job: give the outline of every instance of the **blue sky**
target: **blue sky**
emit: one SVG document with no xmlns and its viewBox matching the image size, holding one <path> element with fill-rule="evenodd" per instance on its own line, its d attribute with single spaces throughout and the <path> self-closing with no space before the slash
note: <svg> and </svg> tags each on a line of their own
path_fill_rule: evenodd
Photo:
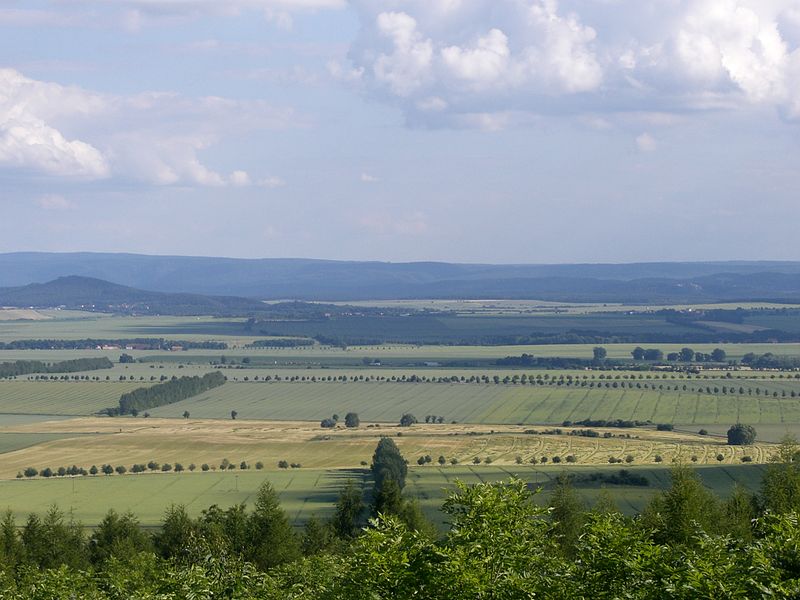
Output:
<svg viewBox="0 0 800 600">
<path fill-rule="evenodd" d="M 237 256 L 481 262 L 617 262 L 667 260 L 800 259 L 796 230 L 800 215 L 800 9 L 797 0 L 67 0 L 45 2 L 0 0 L 0 250 L 106 251 Z"/>
</svg>

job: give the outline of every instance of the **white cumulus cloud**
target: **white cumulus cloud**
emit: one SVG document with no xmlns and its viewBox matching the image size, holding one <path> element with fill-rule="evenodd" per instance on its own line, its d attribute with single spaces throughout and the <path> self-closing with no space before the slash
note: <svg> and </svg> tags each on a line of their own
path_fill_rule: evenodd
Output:
<svg viewBox="0 0 800 600">
<path fill-rule="evenodd" d="M 349 52 L 350 65 L 337 67 L 339 73 L 358 74 L 349 81 L 362 91 L 400 106 L 411 123 L 440 126 L 492 127 L 504 122 L 510 125 L 531 114 L 590 115 L 641 113 L 683 113 L 699 110 L 744 111 L 765 106 L 776 108 L 789 118 L 800 118 L 800 8 L 796 0 L 612 0 L 600 3 L 583 0 L 351 0 L 363 25 Z"/>
<path fill-rule="evenodd" d="M 109 165 L 101 151 L 85 140 L 67 138 L 50 120 L 55 117 L 67 118 L 84 115 L 90 110 L 103 108 L 103 101 L 95 95 L 77 89 L 35 81 L 12 69 L 0 69 L 0 165 L 16 167 L 53 175 L 91 179 L 107 178 L 110 173 Z"/>
<path fill-rule="evenodd" d="M 227 136 L 263 129 L 285 128 L 294 124 L 296 115 L 289 109 L 277 109 L 261 101 L 238 101 L 217 97 L 191 98 L 172 93 L 150 92 L 129 96 L 115 96 L 31 79 L 12 69 L 0 69 L 0 169 L 18 169 L 58 177 L 93 180 L 117 177 L 158 185 L 239 186 L 250 185 L 250 176 L 244 170 L 236 170 L 229 176 L 224 176 L 202 162 L 201 153 Z"/>
</svg>

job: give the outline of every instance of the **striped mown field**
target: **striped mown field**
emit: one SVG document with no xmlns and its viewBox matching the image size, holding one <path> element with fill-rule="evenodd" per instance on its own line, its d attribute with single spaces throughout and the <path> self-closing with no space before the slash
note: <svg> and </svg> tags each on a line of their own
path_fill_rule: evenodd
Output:
<svg viewBox="0 0 800 600">
<path fill-rule="evenodd" d="M 330 516 L 339 491 L 349 479 L 363 486 L 369 486 L 368 476 L 364 470 L 338 470 L 302 469 L 295 471 L 271 472 L 227 472 L 150 474 L 120 477 L 110 476 L 21 481 L 0 481 L 0 510 L 12 510 L 19 524 L 31 512 L 42 514 L 54 505 L 87 526 L 95 526 L 111 508 L 119 512 L 132 510 L 144 526 L 157 526 L 170 504 L 184 504 L 190 514 L 195 515 L 212 504 L 226 507 L 241 503 L 252 503 L 256 490 L 265 481 L 269 481 L 279 493 L 283 507 L 297 526 L 313 515 L 323 518 Z M 535 486 L 543 486 L 545 492 L 536 501 L 546 502 L 554 479 L 564 470 L 557 467 L 537 467 L 457 466 L 453 467 L 414 467 L 410 469 L 406 491 L 409 496 L 416 497 L 429 517 L 440 523 L 445 519 L 439 510 L 444 499 L 457 479 L 466 483 L 506 480 L 514 475 Z M 631 467 L 632 472 L 646 476 L 651 485 L 643 487 L 605 485 L 605 489 L 620 509 L 629 514 L 640 511 L 657 492 L 669 485 L 669 467 Z M 758 490 L 763 472 L 762 466 L 697 467 L 705 485 L 722 497 L 728 496 L 736 482 L 753 492 Z M 601 489 L 600 484 L 583 482 L 579 476 L 575 486 L 587 506 L 595 502 Z M 619 472 L 619 467 L 577 467 L 569 471 L 575 475 Z"/>
<path fill-rule="evenodd" d="M 78 416 L 92 414 L 102 409 L 118 405 L 120 396 L 125 393 L 149 383 L 138 382 L 100 381 L 96 382 L 76 381 L 40 381 L 13 380 L 0 382 L 0 426 L 3 426 L 3 415 L 33 415 Z"/>
<path fill-rule="evenodd" d="M 650 420 L 656 423 L 693 424 L 730 424 L 738 422 L 757 424 L 784 424 L 791 427 L 800 425 L 800 397 L 733 395 L 712 394 L 667 390 L 477 384 L 376 383 L 372 382 L 346 383 L 297 383 L 272 382 L 268 383 L 230 383 L 190 399 L 149 411 L 156 417 L 178 417 L 188 410 L 192 417 L 226 419 L 234 409 L 240 419 L 292 420 L 317 420 L 351 411 L 358 412 L 363 422 L 397 422 L 402 414 L 411 413 L 420 418 L 430 415 L 442 415 L 447 422 L 489 424 L 559 424 L 566 420 L 601 419 Z"/>
</svg>

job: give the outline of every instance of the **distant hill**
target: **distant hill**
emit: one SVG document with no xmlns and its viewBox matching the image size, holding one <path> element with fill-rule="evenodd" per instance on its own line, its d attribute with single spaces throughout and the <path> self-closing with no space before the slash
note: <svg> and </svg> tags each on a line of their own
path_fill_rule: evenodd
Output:
<svg viewBox="0 0 800 600">
<path fill-rule="evenodd" d="M 42 284 L 35 283 L 20 287 L 0 288 L 0 306 L 41 308 L 52 307 L 132 314 L 205 315 L 239 315 L 260 314 L 264 308 L 263 303 L 251 299 L 193 294 L 153 292 L 120 285 L 89 277 L 67 276 Z"/>
<path fill-rule="evenodd" d="M 16 287 L 0 288 L 0 306 L 18 308 L 61 308 L 114 313 L 148 315 L 254 317 L 265 319 L 293 320 L 322 319 L 332 316 L 369 316 L 394 315 L 409 312 L 402 310 L 370 308 L 313 302 L 291 301 L 268 303 L 255 299 L 232 296 L 220 296 L 186 293 L 153 292 L 117 284 L 95 278 L 72 275 L 63 277 L 42 284 L 36 283 Z"/>
<path fill-rule="evenodd" d="M 406 263 L 334 261 L 303 259 L 246 259 L 91 253 L 0 253 L 0 286 L 23 286 L 73 275 L 109 281 L 135 289 L 164 293 L 181 293 L 187 306 L 200 299 L 190 296 L 196 294 L 206 297 L 201 304 L 220 302 L 224 306 L 234 306 L 244 298 L 331 301 L 408 298 L 499 298 L 552 300 L 578 302 L 667 303 L 764 300 L 800 302 L 800 262 L 718 262 L 544 265 L 493 265 L 426 262 Z M 223 300 L 208 300 L 207 296 L 224 296 Z"/>
</svg>

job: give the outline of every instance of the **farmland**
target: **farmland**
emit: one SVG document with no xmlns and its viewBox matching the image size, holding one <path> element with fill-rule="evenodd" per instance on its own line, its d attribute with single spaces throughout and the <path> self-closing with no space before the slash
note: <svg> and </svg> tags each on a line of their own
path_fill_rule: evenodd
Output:
<svg viewBox="0 0 800 600">
<path fill-rule="evenodd" d="M 88 415 L 118 403 L 120 395 L 144 384 L 140 383 L 126 382 L 47 381 L 0 381 L 0 414 L 71 416 Z"/>
<path fill-rule="evenodd" d="M 788 426 L 800 422 L 800 398 L 702 394 L 689 392 L 629 389 L 542 387 L 516 385 L 360 382 L 323 382 L 309 383 L 263 382 L 259 383 L 233 383 L 178 403 L 152 410 L 154 416 L 177 417 L 187 410 L 193 417 L 227 419 L 231 410 L 236 410 L 242 419 L 319 420 L 335 413 L 358 412 L 365 421 L 396 422 L 404 412 L 422 416 L 429 414 L 443 415 L 447 421 L 463 423 L 515 424 L 559 424 L 567 420 L 600 419 L 649 420 L 655 423 L 694 424 L 728 424 L 739 421 L 757 424 L 784 424 Z"/>
<path fill-rule="evenodd" d="M 603 373 L 575 375 L 570 372 L 547 371 L 545 384 L 484 383 L 479 381 L 435 383 L 430 380 L 443 377 L 474 377 L 476 372 L 436 370 L 424 374 L 428 382 L 401 381 L 407 373 L 389 369 L 366 370 L 280 371 L 265 370 L 225 371 L 231 380 L 225 385 L 186 400 L 151 410 L 152 416 L 179 418 L 187 410 L 193 418 L 228 419 L 234 409 L 241 419 L 302 420 L 317 422 L 335 413 L 358 412 L 364 421 L 396 422 L 402 414 L 441 415 L 449 422 L 484 424 L 560 424 L 565 421 L 616 419 L 671 423 L 679 426 L 710 425 L 726 426 L 739 421 L 794 430 L 800 421 L 800 383 L 794 377 L 773 379 L 739 372 L 735 376 L 714 378 L 689 378 L 677 373 L 657 379 L 652 376 L 625 372 L 606 377 Z M 211 371 L 210 366 L 155 370 L 136 365 L 129 370 L 116 367 L 108 381 L 38 381 L 22 380 L 0 381 L 0 414 L 13 415 L 85 416 L 118 404 L 120 395 L 143 385 L 150 385 L 153 371 L 160 376 L 193 375 Z M 326 378 L 346 377 L 348 381 L 330 381 Z M 119 381 L 118 373 L 124 373 L 125 381 Z M 511 376 L 507 370 L 496 375 Z M 265 379 L 280 376 L 282 381 Z"/>
<path fill-rule="evenodd" d="M 474 467 L 415 468 L 410 471 L 407 485 L 410 493 L 418 499 L 425 512 L 433 518 L 442 517 L 437 513 L 446 489 L 451 489 L 456 479 L 468 484 L 506 480 L 514 475 L 542 489 L 542 493 L 536 500 L 543 503 L 547 501 L 556 479 L 566 471 L 555 467 L 514 467 L 472 466 Z M 581 476 L 597 473 L 612 473 L 620 471 L 609 466 L 601 469 L 576 466 L 565 472 L 575 476 L 574 486 L 582 502 L 588 507 L 595 503 L 601 490 L 608 494 L 620 510 L 628 514 L 637 514 L 661 490 L 669 487 L 669 467 L 629 467 L 630 472 L 646 477 L 651 484 L 646 487 L 603 485 L 585 481 Z M 764 466 L 732 466 L 726 467 L 708 466 L 696 468 L 704 484 L 722 498 L 729 496 L 736 484 L 751 491 L 759 491 Z"/>
<path fill-rule="evenodd" d="M 300 525 L 312 515 L 329 517 L 340 488 L 349 480 L 366 485 L 366 472 L 359 470 L 304 469 L 290 472 L 222 472 L 142 475 L 20 481 L 0 481 L 0 506 L 10 509 L 21 520 L 31 512 L 44 513 L 54 504 L 86 526 L 96 525 L 110 508 L 120 511 L 132 510 L 144 526 L 158 525 L 170 503 L 183 504 L 192 516 L 213 504 L 225 507 L 252 501 L 258 486 L 268 480 L 279 493 L 282 505 L 295 525 Z M 546 501 L 552 482 L 563 470 L 556 467 L 535 467 L 458 466 L 454 467 L 417 467 L 410 469 L 407 492 L 417 498 L 426 514 L 437 522 L 443 520 L 439 509 L 446 494 L 458 480 L 468 483 L 503 480 L 517 476 L 537 487 L 542 485 L 544 493 L 538 500 Z M 669 469 L 665 467 L 631 467 L 631 471 L 646 476 L 650 482 L 649 487 L 607 486 L 603 487 L 623 512 L 631 514 L 640 510 L 661 489 L 668 486 Z M 758 466 L 710 467 L 697 467 L 704 483 L 722 497 L 729 495 L 735 482 L 752 491 L 758 491 L 763 468 Z M 576 488 L 587 506 L 595 502 L 602 487 L 593 483 L 576 483 Z M 573 467 L 570 472 L 577 475 L 597 472 L 597 468 Z M 605 472 L 615 472 L 619 470 L 606 467 Z"/>
<path fill-rule="evenodd" d="M 412 465 L 407 492 L 418 498 L 427 514 L 438 521 L 443 490 L 459 479 L 471 482 L 503 479 L 516 472 L 548 493 L 550 481 L 565 469 L 574 474 L 615 471 L 609 460 L 631 460 L 623 466 L 646 473 L 650 487 L 610 486 L 609 493 L 626 512 L 637 512 L 667 480 L 667 467 L 674 461 L 698 464 L 708 485 L 724 496 L 734 481 L 756 490 L 763 463 L 775 453 L 773 443 L 789 432 L 800 433 L 800 381 L 793 372 L 706 369 L 698 372 L 589 369 L 539 369 L 497 365 L 497 360 L 526 353 L 541 357 L 592 358 L 594 344 L 485 346 L 384 344 L 365 346 L 247 347 L 262 334 L 245 330 L 244 321 L 178 317 L 124 317 L 51 311 L 44 321 L 4 321 L 0 326 L 0 341 L 27 339 L 116 339 L 157 336 L 178 340 L 226 342 L 227 350 L 2 350 L 0 359 L 53 361 L 105 356 L 115 362 L 113 369 L 39 378 L 34 374 L 0 382 L 0 504 L 17 512 L 42 511 L 55 502 L 88 524 L 96 523 L 108 507 L 134 510 L 145 525 L 156 525 L 168 503 L 184 503 L 193 515 L 213 502 L 224 506 L 247 501 L 265 478 L 274 483 L 294 523 L 300 524 L 311 514 L 328 515 L 342 481 L 351 477 L 367 484 L 364 468 L 381 436 L 391 435 Z M 91 416 L 117 404 L 122 393 L 172 377 L 202 375 L 218 369 L 229 379 L 225 385 L 182 401 L 149 410 L 149 418 Z M 110 464 L 129 467 L 151 461 L 197 467 L 195 472 L 17 480 L 16 475 L 30 466 L 37 469 Z M 564 421 L 621 419 L 674 424 L 675 432 L 658 432 L 653 428 L 595 428 L 600 438 L 567 434 L 578 426 L 562 427 Z M 721 346 L 734 361 L 750 352 L 800 356 L 800 344 L 691 344 L 696 351 L 708 353 Z M 747 448 L 725 445 L 726 428 L 739 421 L 757 426 L 759 443 Z M 488 305 L 473 326 L 495 328 L 497 319 L 517 328 L 515 308 L 505 307 L 495 313 Z M 353 411 L 361 415 L 361 429 L 320 429 L 320 420 Z M 443 416 L 443 423 L 400 429 L 396 424 L 403 413 Z M 608 314 L 593 306 L 584 312 L 612 327 L 622 327 L 623 312 Z M 635 344 L 606 344 L 609 359 L 628 359 Z M 578 479 L 577 488 L 587 503 L 595 500 L 600 485 Z M 531 461 L 574 458 L 576 464 L 532 465 Z M 679 351 L 683 344 L 650 343 L 665 353 Z M 238 466 L 234 472 L 217 470 L 223 458 Z M 278 469 L 279 460 L 303 465 L 295 469 Z M 430 455 L 435 463 L 416 467 L 417 458 Z M 585 314 L 575 306 L 569 316 L 577 319 Z M 137 362 L 118 363 L 123 352 Z M 535 316 L 545 321 L 559 315 L 546 313 Z M 435 464 L 441 455 L 447 466 Z"/>
<path fill-rule="evenodd" d="M 6 435 L 40 435 L 44 438 L 38 444 L 6 452 L 0 465 L 0 478 L 13 478 L 28 467 L 43 468 L 76 465 L 87 469 L 92 465 L 110 464 L 114 466 L 150 462 L 201 466 L 203 462 L 215 468 L 225 459 L 236 465 L 262 463 L 266 470 L 277 470 L 279 461 L 300 464 L 303 468 L 359 468 L 370 461 L 375 447 L 383 436 L 392 436 L 404 455 L 413 463 L 421 456 L 442 457 L 446 463 L 508 465 L 537 463 L 558 457 L 569 467 L 577 465 L 607 465 L 610 458 L 635 464 L 669 464 L 674 461 L 738 465 L 746 455 L 755 463 L 765 463 L 775 451 L 774 446 L 760 443 L 749 447 L 726 445 L 724 438 L 686 433 L 656 431 L 652 428 L 596 429 L 598 436 L 569 435 L 572 430 L 534 429 L 519 426 L 439 425 L 419 425 L 409 428 L 387 425 L 349 429 L 340 427 L 326 430 L 307 422 L 225 421 L 159 418 L 118 419 L 89 418 L 24 425 L 6 429 Z M 574 457 L 575 465 L 565 463 L 568 456 Z"/>
<path fill-rule="evenodd" d="M 257 472 L 229 472 L 169 474 L 117 477 L 87 477 L 76 479 L 56 479 L 28 481 L 0 481 L 0 507 L 11 509 L 21 520 L 31 512 L 44 513 L 54 504 L 86 525 L 96 525 L 109 509 L 135 512 L 142 525 L 151 526 L 158 524 L 169 504 L 184 504 L 193 515 L 214 504 L 226 507 L 252 500 L 258 487 L 268 479 L 279 493 L 282 505 L 292 520 L 299 524 L 313 514 L 323 517 L 329 516 L 341 486 L 349 478 L 359 479 L 364 476 L 359 473 L 352 477 L 346 472 L 335 470 L 306 470 L 302 472 L 274 472 L 267 475 Z"/>
</svg>

